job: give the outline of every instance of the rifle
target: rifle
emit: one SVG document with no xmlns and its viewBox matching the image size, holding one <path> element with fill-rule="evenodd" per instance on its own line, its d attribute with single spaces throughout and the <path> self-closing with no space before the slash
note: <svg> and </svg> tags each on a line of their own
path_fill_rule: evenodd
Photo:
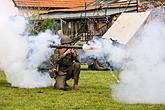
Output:
<svg viewBox="0 0 165 110">
<path fill-rule="evenodd" d="M 68 45 L 70 46 L 66 45 L 51 45 L 48 47 L 53 48 L 58 48 L 56 49 L 66 48 L 71 48 L 78 49 L 82 49 L 82 46 L 78 46 L 70 45 L 72 46 Z"/>
</svg>

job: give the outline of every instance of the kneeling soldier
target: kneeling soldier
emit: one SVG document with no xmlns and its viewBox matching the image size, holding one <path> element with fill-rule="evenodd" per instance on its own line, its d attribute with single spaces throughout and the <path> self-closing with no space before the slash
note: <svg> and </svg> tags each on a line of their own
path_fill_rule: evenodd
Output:
<svg viewBox="0 0 165 110">
<path fill-rule="evenodd" d="M 72 79 L 70 78 L 74 79 L 74 90 L 77 91 L 78 89 L 78 85 L 80 70 L 80 64 L 77 58 L 77 51 L 75 49 L 69 48 L 62 48 L 55 50 L 54 57 L 54 59 L 57 65 L 56 71 L 57 69 L 57 71 L 55 79 L 56 81 L 54 85 L 55 88 L 61 90 L 68 90 L 67 80 Z M 64 36 L 62 37 L 61 38 L 61 45 L 71 45 L 72 41 L 69 37 Z"/>
</svg>

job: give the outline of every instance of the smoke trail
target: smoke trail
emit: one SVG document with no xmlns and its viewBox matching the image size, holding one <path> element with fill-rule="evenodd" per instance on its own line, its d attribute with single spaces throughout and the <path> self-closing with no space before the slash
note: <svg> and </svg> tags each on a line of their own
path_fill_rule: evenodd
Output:
<svg viewBox="0 0 165 110">
<path fill-rule="evenodd" d="M 10 82 L 12 86 L 24 88 L 45 87 L 46 87 L 52 84 L 52 80 L 47 73 L 41 73 L 37 71 L 37 67 L 44 61 L 49 58 L 53 51 L 54 50 L 48 49 L 49 40 L 53 41 L 52 40 L 56 43 L 59 43 L 59 38 L 58 36 L 54 36 L 50 31 L 44 32 L 46 33 L 41 33 L 37 36 L 27 36 L 23 35 L 26 26 L 26 22 L 24 18 L 19 16 L 15 17 L 10 17 L 6 12 L 3 7 L 3 3 L 4 2 L 0 3 L 0 17 L 1 15 L 0 22 L 0 68 L 4 71 L 8 81 Z"/>
<path fill-rule="evenodd" d="M 165 48 L 164 50 L 165 42 L 165 16 L 164 9 L 154 9 L 152 12 L 150 17 L 144 27 L 138 32 L 138 36 L 135 36 L 136 40 L 132 41 L 130 46 L 129 44 L 127 50 L 128 57 L 132 60 L 130 60 L 126 63 L 125 64 L 123 70 L 120 75 L 120 83 L 114 86 L 112 90 L 113 97 L 117 100 L 122 102 L 129 103 L 155 103 L 153 104 L 165 103 L 165 88 L 163 85 L 165 82 L 165 72 L 164 68 L 165 64 Z"/>
</svg>

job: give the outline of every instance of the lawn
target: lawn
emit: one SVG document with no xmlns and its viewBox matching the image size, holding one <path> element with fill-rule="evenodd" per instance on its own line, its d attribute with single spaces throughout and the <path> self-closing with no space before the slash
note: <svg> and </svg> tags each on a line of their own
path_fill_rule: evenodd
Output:
<svg viewBox="0 0 165 110">
<path fill-rule="evenodd" d="M 6 80 L 5 76 L 2 71 L 1 73 L 0 71 L 0 110 L 165 110 L 165 105 L 153 104 L 126 104 L 115 101 L 111 96 L 111 88 L 116 82 L 116 81 L 109 71 L 96 71 L 82 70 L 80 76 L 79 91 L 75 94 L 72 87 L 70 87 L 71 91 L 64 91 L 54 90 L 53 87 L 42 88 L 26 89 L 11 87 L 11 86 Z M 69 80 L 69 85 L 73 85 L 73 80 Z M 113 73 L 116 75 L 119 73 L 115 72 Z"/>
</svg>

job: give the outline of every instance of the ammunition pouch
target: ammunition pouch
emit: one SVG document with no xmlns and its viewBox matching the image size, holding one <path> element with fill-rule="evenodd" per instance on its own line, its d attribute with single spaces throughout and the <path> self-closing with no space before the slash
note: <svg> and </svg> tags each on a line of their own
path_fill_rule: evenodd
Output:
<svg viewBox="0 0 165 110">
<path fill-rule="evenodd" d="M 51 78 L 55 78 L 58 73 L 58 71 L 54 68 L 50 69 L 48 70 L 50 71 L 48 71 Z"/>
<path fill-rule="evenodd" d="M 58 74 L 56 75 L 62 76 L 68 74 L 66 72 L 58 71 Z"/>
<path fill-rule="evenodd" d="M 56 70 L 58 69 L 53 68 L 52 69 L 48 69 L 50 70 L 48 71 L 51 78 L 55 78 L 57 76 L 62 76 L 68 74 L 66 72 L 58 71 Z"/>
</svg>

